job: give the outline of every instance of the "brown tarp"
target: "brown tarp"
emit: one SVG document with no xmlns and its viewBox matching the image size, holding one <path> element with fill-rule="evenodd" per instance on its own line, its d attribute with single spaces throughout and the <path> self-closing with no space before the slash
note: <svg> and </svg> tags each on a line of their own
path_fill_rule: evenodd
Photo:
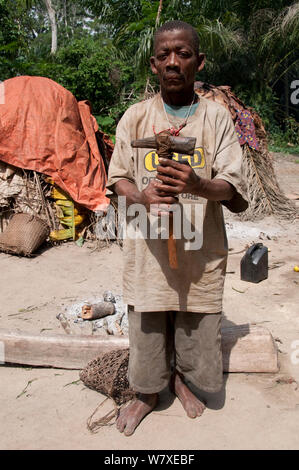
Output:
<svg viewBox="0 0 299 470">
<path fill-rule="evenodd" d="M 0 103 L 0 160 L 20 168 L 36 171 L 50 176 L 58 186 L 69 194 L 73 200 L 93 211 L 102 210 L 109 204 L 109 199 L 105 196 L 106 174 L 103 160 L 98 148 L 95 134 L 98 130 L 97 122 L 91 113 L 90 107 L 87 101 L 78 102 L 70 92 L 52 80 L 42 77 L 21 76 L 7 80 L 1 84 L 2 90 L 2 99 Z M 105 141 L 108 146 L 108 155 L 111 148 L 111 142 L 105 137 Z"/>
</svg>

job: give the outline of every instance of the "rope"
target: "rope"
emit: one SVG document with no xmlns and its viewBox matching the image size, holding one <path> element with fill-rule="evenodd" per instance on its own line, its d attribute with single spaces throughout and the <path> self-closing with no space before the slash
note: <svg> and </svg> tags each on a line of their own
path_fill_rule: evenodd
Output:
<svg viewBox="0 0 299 470">
<path fill-rule="evenodd" d="M 159 157 L 168 159 L 172 159 L 172 151 L 170 150 L 171 146 L 170 139 L 170 135 L 168 131 L 163 131 L 156 135 L 157 153 Z"/>
</svg>

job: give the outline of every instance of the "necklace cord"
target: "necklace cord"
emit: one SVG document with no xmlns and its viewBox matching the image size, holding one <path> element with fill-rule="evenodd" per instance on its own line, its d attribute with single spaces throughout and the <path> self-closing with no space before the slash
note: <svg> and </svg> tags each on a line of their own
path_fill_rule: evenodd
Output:
<svg viewBox="0 0 299 470">
<path fill-rule="evenodd" d="M 165 108 L 165 104 L 161 95 L 161 99 L 165 115 L 167 120 L 170 127 L 166 130 L 170 131 L 171 135 L 178 136 L 181 129 L 185 127 L 186 126 L 190 115 L 191 109 L 195 101 L 196 95 L 194 92 L 192 103 L 191 101 L 191 103 L 187 113 L 186 112 L 183 123 L 178 127 L 180 128 L 175 128 L 173 125 L 172 127 Z"/>
</svg>

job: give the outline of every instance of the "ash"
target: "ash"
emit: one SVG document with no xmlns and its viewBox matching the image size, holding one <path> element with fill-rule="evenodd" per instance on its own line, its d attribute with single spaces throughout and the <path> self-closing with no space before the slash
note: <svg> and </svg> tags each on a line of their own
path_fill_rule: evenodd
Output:
<svg viewBox="0 0 299 470">
<path fill-rule="evenodd" d="M 128 335 L 128 323 L 127 304 L 124 304 L 122 300 L 122 296 L 114 294 L 110 291 L 106 291 L 102 296 L 91 296 L 82 301 L 66 306 L 63 312 L 65 318 L 69 324 L 73 333 L 81 334 L 104 335 L 102 336 L 113 335 Z M 92 320 L 83 320 L 80 315 L 83 306 L 87 304 L 93 304 L 104 301 L 113 302 L 115 306 L 115 312 L 113 315 L 109 315 L 100 319 Z"/>
</svg>

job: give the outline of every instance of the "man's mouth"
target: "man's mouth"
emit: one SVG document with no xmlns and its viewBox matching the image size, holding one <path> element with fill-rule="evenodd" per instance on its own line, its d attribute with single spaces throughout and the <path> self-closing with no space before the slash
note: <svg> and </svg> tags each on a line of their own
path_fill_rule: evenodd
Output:
<svg viewBox="0 0 299 470">
<path fill-rule="evenodd" d="M 174 74 L 166 74 L 164 77 L 165 80 L 168 81 L 182 81 L 183 79 L 182 75 Z"/>
</svg>

